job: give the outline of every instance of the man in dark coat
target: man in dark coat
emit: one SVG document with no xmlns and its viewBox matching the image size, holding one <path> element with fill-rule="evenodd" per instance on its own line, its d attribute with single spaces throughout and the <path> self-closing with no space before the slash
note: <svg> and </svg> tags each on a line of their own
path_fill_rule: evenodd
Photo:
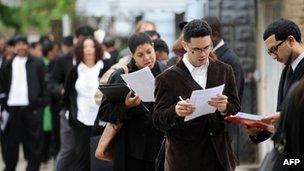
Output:
<svg viewBox="0 0 304 171">
<path fill-rule="evenodd" d="M 42 126 L 42 119 L 41 115 L 42 109 L 46 103 L 45 84 L 45 70 L 44 65 L 41 60 L 35 58 L 29 55 L 29 46 L 26 37 L 21 36 L 17 36 L 14 42 L 17 55 L 4 63 L 0 73 L 1 77 L 0 81 L 1 85 L 1 106 L 10 114 L 5 128 L 1 133 L 1 143 L 3 159 L 5 164 L 5 170 L 15 170 L 18 162 L 19 145 L 22 141 L 24 150 L 28 163 L 26 170 L 38 171 L 40 163 L 40 146 Z"/>
<path fill-rule="evenodd" d="M 275 125 L 280 116 L 282 105 L 287 93 L 290 88 L 292 84 L 304 78 L 304 48 L 303 44 L 301 40 L 301 33 L 299 27 L 292 21 L 284 19 L 279 19 L 270 24 L 266 29 L 263 36 L 268 52 L 271 57 L 279 62 L 284 64 L 285 66 L 282 72 L 280 81 L 279 85 L 277 107 L 277 113 L 269 116 L 264 119 L 265 122 L 270 124 Z M 258 143 L 267 139 L 272 135 L 270 131 L 262 131 L 258 129 L 252 128 L 247 128 L 247 131 L 250 137 L 253 142 Z"/>
<path fill-rule="evenodd" d="M 165 171 L 180 171 L 191 170 L 195 171 L 204 170 L 234 170 L 236 166 L 236 162 L 224 124 L 224 116 L 228 114 L 236 114 L 240 109 L 240 103 L 238 97 L 232 68 L 228 65 L 221 62 L 212 57 L 212 41 L 210 36 L 212 33 L 210 26 L 203 20 L 193 20 L 186 25 L 183 31 L 183 47 L 187 52 L 179 63 L 174 67 L 167 70 L 156 78 L 156 83 L 155 95 L 156 99 L 153 117 L 155 127 L 166 132 L 166 144 L 165 167 Z M 207 103 L 217 110 L 213 113 L 207 114 L 184 123 L 184 117 L 192 114 L 195 110 L 195 106 L 190 102 L 189 98 L 193 90 L 209 88 L 225 84 L 223 94 L 219 94 Z M 187 100 L 178 100 L 180 96 Z"/>
</svg>

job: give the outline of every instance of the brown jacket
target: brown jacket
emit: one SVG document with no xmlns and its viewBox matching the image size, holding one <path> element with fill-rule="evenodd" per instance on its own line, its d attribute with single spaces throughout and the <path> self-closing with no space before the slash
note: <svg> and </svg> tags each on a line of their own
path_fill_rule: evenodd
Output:
<svg viewBox="0 0 304 171">
<path fill-rule="evenodd" d="M 156 83 L 155 95 L 156 99 L 153 117 L 155 126 L 159 129 L 166 132 L 167 137 L 166 144 L 166 148 L 165 171 L 181 171 L 222 170 L 230 171 L 235 169 L 236 164 L 236 160 L 231 148 L 228 135 L 225 129 L 223 117 L 218 110 L 217 112 L 211 114 L 205 115 L 190 121 L 184 122 L 184 118 L 177 115 L 175 111 L 175 105 L 179 100 L 179 96 L 189 99 L 193 90 L 202 89 L 194 80 L 182 60 L 176 66 L 185 71 L 187 76 L 192 80 L 190 82 L 172 69 L 169 69 L 156 78 Z M 228 97 L 227 114 L 236 114 L 240 109 L 240 105 L 232 69 L 230 66 L 219 61 L 210 59 L 210 61 L 207 73 L 207 81 L 206 88 L 209 88 L 225 84 L 224 93 Z"/>
</svg>

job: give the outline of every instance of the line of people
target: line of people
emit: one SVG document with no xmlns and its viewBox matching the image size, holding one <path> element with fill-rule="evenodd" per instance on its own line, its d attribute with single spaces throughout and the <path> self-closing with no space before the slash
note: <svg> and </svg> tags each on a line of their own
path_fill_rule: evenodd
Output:
<svg viewBox="0 0 304 171">
<path fill-rule="evenodd" d="M 113 161 L 104 161 L 100 163 L 103 170 L 169 170 L 234 170 L 238 162 L 235 151 L 231 144 L 236 142 L 236 129 L 241 129 L 224 121 L 225 116 L 235 114 L 240 111 L 244 84 L 244 74 L 237 56 L 227 45 L 221 37 L 221 26 L 219 20 L 213 16 L 181 23 L 182 34 L 172 47 L 177 56 L 167 62 L 169 52 L 167 44 L 161 39 L 153 23 L 143 21 L 138 23 L 137 30 L 128 40 L 129 51 L 124 49 L 122 56 L 113 47 L 115 43 L 105 40 L 104 47 L 94 38 L 94 29 L 86 25 L 75 30 L 75 41 L 69 36 L 65 55 L 55 59 L 57 51 L 55 42 L 44 43 L 41 48 L 38 43 L 29 45 L 25 37 L 16 37 L 13 44 L 15 51 L 2 61 L 0 78 L 1 108 L 9 112 L 9 119 L 5 129 L 1 131 L 1 148 L 6 170 L 15 170 L 18 161 L 19 143 L 23 143 L 25 157 L 28 162 L 27 170 L 38 170 L 46 152 L 42 146 L 53 141 L 57 142 L 55 155 L 56 159 L 56 170 L 94 170 L 96 166 L 92 162 L 92 151 L 90 147 L 90 140 L 93 136 L 102 134 L 106 121 L 114 124 L 123 123 L 123 126 L 113 141 L 114 155 Z M 303 82 L 295 83 L 303 78 L 303 46 L 301 42 L 301 33 L 297 25 L 290 20 L 280 19 L 269 25 L 265 30 L 264 39 L 269 54 L 275 59 L 285 64 L 279 88 L 278 103 L 278 111 L 282 111 L 280 123 L 287 118 L 282 131 L 282 124 L 275 126 L 273 131 L 269 132 L 254 128 L 246 128 L 253 142 L 261 142 L 275 133 L 273 137 L 275 143 L 281 131 L 286 133 L 286 156 L 301 159 L 302 138 L 294 139 L 295 136 L 301 137 L 301 116 L 303 101 L 302 92 Z M 122 83 L 121 74 L 125 73 L 124 65 L 130 73 L 148 66 L 155 78 L 155 103 L 144 102 L 135 94 L 129 93 L 124 100 L 116 103 L 110 102 L 98 92 L 98 84 Z M 185 123 L 183 118 L 193 113 L 195 108 L 189 99 L 192 91 L 214 87 L 225 83 L 224 93 L 219 94 L 208 102 L 216 111 Z M 41 123 L 52 112 L 54 129 L 57 134 L 48 139 L 50 135 L 42 133 L 48 129 Z M 265 123 L 275 125 L 279 122 L 280 114 L 266 116 Z M 48 59 L 42 60 L 30 54 L 40 56 L 39 47 Z M 302 166 L 290 168 L 301 170 Z M 300 118 L 296 124 L 294 118 Z M 108 50 L 109 55 L 103 50 Z M 49 104 L 50 108 L 45 107 Z"/>
</svg>

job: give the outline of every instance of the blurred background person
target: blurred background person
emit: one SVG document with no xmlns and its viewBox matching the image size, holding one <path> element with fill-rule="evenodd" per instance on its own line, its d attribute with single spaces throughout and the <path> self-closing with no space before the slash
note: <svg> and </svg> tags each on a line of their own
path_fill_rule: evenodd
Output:
<svg viewBox="0 0 304 171">
<path fill-rule="evenodd" d="M 41 146 L 40 139 L 42 126 L 41 119 L 42 121 L 41 114 L 42 110 L 46 103 L 45 86 L 45 69 L 42 61 L 29 55 L 29 45 L 26 37 L 20 36 L 16 36 L 14 42 L 16 52 L 16 56 L 5 62 L 1 71 L 1 90 L 4 94 L 5 98 L 1 100 L 1 105 L 9 114 L 9 119 L 5 129 L 1 134 L 1 143 L 3 159 L 5 164 L 5 170 L 15 170 L 18 160 L 19 148 L 19 144 L 22 143 L 28 163 L 26 170 L 39 170 Z"/>
<path fill-rule="evenodd" d="M 58 155 L 56 159 L 56 171 L 65 171 L 74 169 L 75 146 L 75 142 L 73 133 L 72 129 L 69 124 L 68 120 L 68 116 L 64 110 L 62 110 L 62 106 L 60 106 L 60 110 L 56 111 L 56 113 L 60 114 L 60 149 Z M 70 71 L 76 64 L 76 59 L 73 53 L 69 53 L 57 58 L 55 61 L 54 68 L 51 72 L 49 81 L 48 86 L 48 90 L 55 96 L 61 98 L 64 93 L 64 83 L 67 76 Z M 94 35 L 94 29 L 91 27 L 86 25 L 80 27 L 75 30 L 75 35 L 74 42 L 80 39 L 85 37 Z"/>
<path fill-rule="evenodd" d="M 30 44 L 30 54 L 35 57 L 38 58 L 42 59 L 41 58 L 43 57 L 42 48 L 42 44 L 39 42 L 34 42 Z"/>
<path fill-rule="evenodd" d="M 85 37 L 80 39 L 75 47 L 75 56 L 77 61 L 77 65 L 73 67 L 69 73 L 65 83 L 65 90 L 63 100 L 64 106 L 69 112 L 69 121 L 71 125 L 74 137 L 75 142 L 74 151 L 74 162 L 75 162 L 73 170 L 86 171 L 90 170 L 90 138 L 92 134 L 92 129 L 98 112 L 99 106 L 95 104 L 94 95 L 98 88 L 98 80 L 108 68 L 107 63 L 103 62 L 102 58 L 103 56 L 103 52 L 100 44 L 92 37 Z"/>
</svg>

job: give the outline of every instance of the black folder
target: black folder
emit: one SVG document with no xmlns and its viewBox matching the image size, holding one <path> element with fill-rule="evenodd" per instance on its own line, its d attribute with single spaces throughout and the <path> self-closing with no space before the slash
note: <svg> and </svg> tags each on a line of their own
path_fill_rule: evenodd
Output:
<svg viewBox="0 0 304 171">
<path fill-rule="evenodd" d="M 115 102 L 124 101 L 125 98 L 130 91 L 131 91 L 128 86 L 124 83 L 117 83 L 113 84 L 101 85 L 100 84 L 99 89 L 107 99 L 108 100 L 111 102 Z"/>
</svg>

